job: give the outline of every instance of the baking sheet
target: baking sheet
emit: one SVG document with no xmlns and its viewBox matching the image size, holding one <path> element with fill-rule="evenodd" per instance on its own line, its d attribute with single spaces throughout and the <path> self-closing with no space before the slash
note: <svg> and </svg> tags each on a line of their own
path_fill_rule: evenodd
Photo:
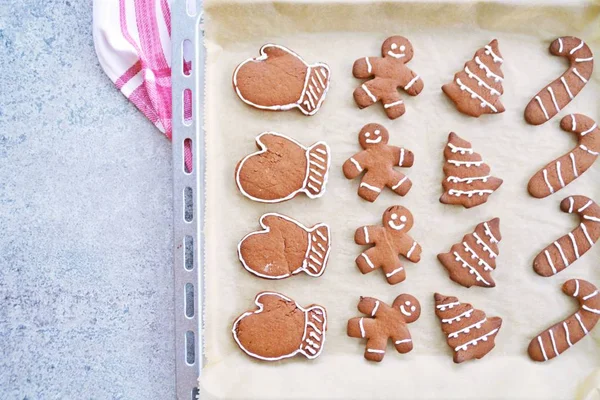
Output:
<svg viewBox="0 0 600 400">
<path fill-rule="evenodd" d="M 600 67 L 582 93 L 553 120 L 537 128 L 524 123 L 522 111 L 532 96 L 566 69 L 566 61 L 548 54 L 547 47 L 558 36 L 573 35 L 582 37 L 600 55 L 600 6 L 571 2 L 572 6 L 429 3 L 270 3 L 209 1 L 205 3 L 208 54 L 206 96 L 207 103 L 206 260 L 205 366 L 200 381 L 203 399 L 352 399 L 356 398 L 465 399 L 502 398 L 553 399 L 591 399 L 600 397 L 600 328 L 557 359 L 543 364 L 531 362 L 525 351 L 532 337 L 577 309 L 574 301 L 560 292 L 561 284 L 569 278 L 584 278 L 600 286 L 600 246 L 596 246 L 574 265 L 551 279 L 535 275 L 530 264 L 541 249 L 577 225 L 577 219 L 558 210 L 561 199 L 579 193 L 600 200 L 600 165 L 596 165 L 560 193 L 540 200 L 527 195 L 527 181 L 541 166 L 575 146 L 575 138 L 559 129 L 560 117 L 575 111 L 600 120 Z M 279 131 L 307 145 L 326 139 L 333 154 L 327 193 L 315 201 L 302 196 L 281 204 L 268 205 L 251 202 L 239 194 L 233 179 L 236 162 L 255 149 L 254 137 L 266 130 Z M 306 305 L 314 302 L 327 307 L 329 320 L 326 348 L 320 358 L 312 362 L 300 357 L 275 363 L 256 362 L 239 350 L 230 336 L 231 322 L 241 313 L 253 307 L 255 293 L 265 290 L 279 291 Z M 332 69 L 332 82 L 328 96 L 320 112 L 309 118 L 298 112 L 272 113 L 253 109 L 238 100 L 231 86 L 231 73 L 240 61 L 257 55 L 261 45 L 268 42 L 286 45 L 310 62 L 325 61 Z M 265 212 L 280 212 L 309 225 L 323 221 L 331 225 L 333 246 L 326 274 L 316 279 L 303 275 L 280 281 L 261 280 L 247 273 L 236 258 L 236 244 L 245 234 L 259 228 L 258 219 Z M 407 36 L 415 47 L 415 56 L 408 66 L 423 77 L 426 89 L 417 97 L 404 96 L 408 112 L 394 122 L 387 119 L 379 104 L 360 111 L 353 102 L 352 92 L 362 81 L 352 78 L 351 67 L 356 58 L 379 55 L 381 42 L 393 33 Z M 341 171 L 342 162 L 359 150 L 356 133 L 368 122 L 380 122 L 391 132 L 391 144 L 402 145 L 416 153 L 415 166 L 405 171 L 415 185 L 404 199 L 386 190 L 373 205 L 355 195 L 359 180 L 347 181 Z M 406 263 L 407 281 L 392 287 L 379 271 L 361 276 L 353 261 L 363 248 L 353 243 L 354 230 L 361 225 L 379 223 L 383 210 L 394 203 L 409 207 L 416 220 L 410 234 L 424 246 L 420 264 Z M 389 302 L 403 292 L 414 294 L 422 303 L 422 317 L 410 326 L 415 346 L 412 352 L 399 356 L 390 345 L 382 363 L 370 363 L 363 359 L 364 341 L 346 337 L 346 320 L 359 314 L 355 307 L 361 294 Z M 503 57 L 505 113 L 476 119 L 460 115 L 440 90 L 474 53 L 492 39 L 497 37 Z M 440 204 L 443 152 L 450 129 L 469 141 L 505 184 L 483 205 L 470 210 Z M 501 316 L 504 321 L 493 351 L 481 360 L 455 365 L 433 310 L 433 292 L 456 296 L 493 316 Z M 452 282 L 436 258 L 480 222 L 496 216 L 501 218 L 502 239 L 494 289 L 464 288 Z"/>
</svg>

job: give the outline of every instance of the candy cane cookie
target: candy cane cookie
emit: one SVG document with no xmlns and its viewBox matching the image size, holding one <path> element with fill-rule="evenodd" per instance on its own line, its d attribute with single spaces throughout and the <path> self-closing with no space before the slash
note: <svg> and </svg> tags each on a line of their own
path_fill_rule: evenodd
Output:
<svg viewBox="0 0 600 400">
<path fill-rule="evenodd" d="M 595 326 L 600 318 L 600 296 L 596 287 L 592 284 L 584 280 L 578 279 L 571 279 L 564 283 L 562 289 L 564 293 L 577 299 L 580 305 L 580 309 L 574 314 L 544 331 L 534 338 L 529 344 L 528 351 L 530 358 L 535 361 L 547 361 L 558 356 L 578 342 L 588 334 Z"/>
<path fill-rule="evenodd" d="M 593 68 L 593 54 L 591 50 L 584 41 L 578 38 L 570 36 L 565 36 L 557 39 L 552 42 L 549 48 L 551 54 L 558 56 L 566 57 L 570 64 L 569 69 L 549 85 L 540 91 L 528 104 L 524 113 L 525 119 L 529 124 L 536 125 L 542 124 L 552 118 L 572 100 L 583 88 L 589 80 L 592 74 Z"/>
<path fill-rule="evenodd" d="M 529 181 L 528 188 L 529 193 L 534 197 L 541 198 L 548 196 L 562 189 L 583 174 L 596 160 L 600 152 L 600 130 L 595 121 L 588 117 L 580 114 L 571 114 L 564 117 L 561 121 L 560 125 L 563 130 L 567 132 L 572 132 L 577 135 L 579 145 L 569 152 L 551 162 L 535 174 Z"/>
<path fill-rule="evenodd" d="M 565 269 L 576 261 L 588 251 L 600 237 L 600 206 L 592 200 L 585 196 L 576 195 L 566 198 L 561 202 L 560 207 L 563 212 L 579 214 L 580 220 L 580 225 L 572 231 L 558 239 L 548 246 L 534 259 L 533 266 L 535 272 L 542 276 L 552 276 Z"/>
</svg>

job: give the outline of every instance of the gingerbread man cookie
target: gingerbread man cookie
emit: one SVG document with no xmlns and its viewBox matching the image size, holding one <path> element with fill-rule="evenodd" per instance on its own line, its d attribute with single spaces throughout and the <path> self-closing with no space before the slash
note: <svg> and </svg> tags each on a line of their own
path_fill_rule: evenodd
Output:
<svg viewBox="0 0 600 400">
<path fill-rule="evenodd" d="M 446 340 L 449 346 L 453 349 L 454 353 L 453 361 L 458 364 L 471 359 L 480 359 L 490 352 L 495 346 L 495 338 L 501 327 L 502 323 L 502 319 L 498 317 L 487 318 L 485 312 L 473 308 L 469 303 L 462 303 L 455 297 L 442 295 L 436 292 L 434 296 L 435 304 L 435 312 L 441 323 L 442 330 L 447 337 Z"/>
<path fill-rule="evenodd" d="M 562 108 L 566 107 L 583 88 L 587 83 L 591 77 L 593 70 L 593 55 L 591 50 L 584 41 L 578 38 L 570 36 L 558 38 L 552 42 L 549 48 L 550 53 L 557 56 L 566 57 L 570 64 L 569 69 L 549 85 L 540 91 L 528 104 L 524 112 L 525 120 L 530 124 L 535 125 L 539 125 L 544 123 L 555 116 Z"/>
<path fill-rule="evenodd" d="M 391 339 L 397 351 L 402 354 L 410 352 L 413 348 L 412 339 L 407 324 L 414 322 L 419 318 L 421 311 L 420 303 L 412 295 L 402 294 L 395 299 L 391 307 L 377 299 L 369 297 L 361 297 L 357 309 L 362 313 L 371 317 L 358 317 L 350 319 L 347 326 L 347 333 L 350 337 L 367 339 L 364 356 L 367 360 L 379 362 L 384 358 L 388 340 Z"/>
<path fill-rule="evenodd" d="M 490 273 L 496 269 L 496 261 L 499 254 L 499 250 L 498 245 L 501 239 L 499 217 L 494 219 L 478 224 L 473 232 L 464 236 L 461 242 L 453 245 L 449 252 L 438 254 L 438 259 L 448 271 L 451 279 L 455 282 L 466 287 L 476 286 L 487 287 L 494 287 L 495 283 Z"/>
<path fill-rule="evenodd" d="M 443 86 L 442 90 L 455 104 L 458 110 L 462 113 L 474 117 L 478 117 L 484 114 L 502 113 L 506 110 L 500 100 L 503 90 L 502 83 L 504 79 L 501 66 L 504 61 L 498 47 L 498 42 L 495 38 L 486 46 L 477 50 L 473 58 L 465 63 L 464 69 L 455 74 L 454 81 Z"/>
<path fill-rule="evenodd" d="M 530 180 L 528 186 L 528 190 L 531 195 L 537 198 L 542 198 L 554 193 L 562 189 L 581 175 L 595 162 L 600 152 L 600 130 L 595 122 L 589 117 L 579 114 L 571 114 L 564 117 L 561 121 L 560 125 L 563 131 L 576 133 L 578 140 L 578 146 L 568 153 L 556 159 L 537 172 Z"/>
<path fill-rule="evenodd" d="M 565 269 L 576 261 L 588 251 L 597 242 L 600 237 L 600 206 L 592 200 L 585 196 L 571 196 L 566 198 L 560 203 L 560 207 L 563 212 L 579 214 L 580 220 L 580 225 L 568 234 L 561 237 L 548 246 L 534 259 L 533 266 L 535 272 L 542 276 L 548 277 L 556 274 Z"/>
<path fill-rule="evenodd" d="M 275 213 L 267 213 L 260 218 L 260 224 L 263 230 L 253 232 L 245 236 L 238 244 L 238 256 L 245 269 L 257 276 L 269 279 L 283 279 L 302 272 L 314 277 L 318 277 L 322 275 L 326 267 L 330 250 L 330 230 L 328 225 L 321 223 L 309 228 L 286 216 Z"/>
<path fill-rule="evenodd" d="M 279 111 L 284 111 L 297 108 L 305 115 L 314 115 L 320 108 L 326 96 L 329 87 L 330 77 L 329 67 L 325 63 L 308 64 L 298 55 L 286 47 L 272 44 L 267 44 L 260 48 L 260 57 L 247 59 L 236 68 L 233 75 L 233 86 L 239 98 L 247 104 L 259 109 Z"/>
<path fill-rule="evenodd" d="M 236 184 L 243 195 L 255 201 L 267 203 L 275 203 L 288 200 L 300 193 L 304 193 L 310 198 L 317 198 L 323 195 L 326 187 L 330 163 L 330 148 L 325 142 L 318 142 L 307 148 L 289 137 L 273 132 L 265 132 L 256 137 L 256 143 L 260 151 L 251 154 L 242 159 L 238 164 L 235 171 Z"/>
<path fill-rule="evenodd" d="M 409 96 L 417 96 L 423 89 L 424 85 L 422 79 L 405 65 L 413 59 L 414 51 L 412 45 L 404 36 L 392 36 L 384 41 L 382 45 L 382 57 L 367 57 L 356 60 L 353 67 L 353 76 L 360 79 L 370 79 L 355 90 L 353 95 L 356 103 L 361 109 L 370 106 L 380 100 L 389 119 L 396 119 L 405 113 L 404 103 L 397 89 L 403 89 Z"/>
<path fill-rule="evenodd" d="M 585 337 L 595 326 L 600 318 L 600 296 L 597 288 L 592 284 L 584 280 L 572 279 L 564 283 L 562 289 L 564 293 L 577 299 L 580 305 L 578 312 L 549 328 L 540 334 L 530 342 L 528 349 L 528 353 L 531 359 L 535 361 L 547 361 L 558 356 Z"/>
<path fill-rule="evenodd" d="M 364 199 L 371 202 L 375 201 L 383 188 L 387 186 L 400 196 L 404 196 L 411 189 L 412 183 L 409 178 L 400 172 L 396 171 L 393 167 L 412 167 L 414 160 L 414 156 L 412 152 L 404 148 L 388 145 L 389 134 L 386 128 L 376 123 L 372 123 L 364 126 L 359 133 L 358 138 L 360 145 L 364 150 L 349 158 L 343 165 L 343 173 L 347 179 L 354 179 L 363 172 L 365 172 L 358 189 L 358 195 Z"/>
<path fill-rule="evenodd" d="M 232 331 L 234 339 L 240 348 L 251 357 L 266 361 L 275 361 L 301 354 L 311 360 L 321 355 L 325 341 L 325 332 L 327 328 L 327 318 L 326 311 L 322 306 L 312 305 L 305 309 L 286 296 L 273 292 L 261 292 L 255 297 L 256 310 L 246 312 L 237 318 L 233 325 Z"/>
<path fill-rule="evenodd" d="M 415 263 L 420 262 L 421 246 L 407 234 L 413 226 L 413 217 L 409 210 L 401 206 L 391 206 L 383 213 L 382 220 L 383 226 L 364 226 L 357 229 L 354 238 L 357 245 L 374 245 L 356 258 L 356 265 L 364 275 L 381 267 L 389 284 L 396 284 L 405 280 L 406 274 L 398 256 L 401 255 Z"/>
</svg>

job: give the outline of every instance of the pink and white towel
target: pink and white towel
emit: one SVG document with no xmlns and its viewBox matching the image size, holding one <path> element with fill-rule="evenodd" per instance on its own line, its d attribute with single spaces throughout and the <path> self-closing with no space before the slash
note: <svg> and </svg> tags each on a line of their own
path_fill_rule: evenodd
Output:
<svg viewBox="0 0 600 400">
<path fill-rule="evenodd" d="M 171 25 L 170 0 L 94 0 L 93 9 L 93 34 L 96 51 L 102 68 L 120 91 L 162 132 L 170 139 L 172 134 L 171 61 Z M 187 99 L 184 108 L 184 118 L 191 118 L 191 98 Z M 191 167 L 192 157 L 191 148 L 185 147 L 185 161 L 187 166 Z M 184 68 L 191 68 L 191 61 L 186 61 Z"/>
</svg>

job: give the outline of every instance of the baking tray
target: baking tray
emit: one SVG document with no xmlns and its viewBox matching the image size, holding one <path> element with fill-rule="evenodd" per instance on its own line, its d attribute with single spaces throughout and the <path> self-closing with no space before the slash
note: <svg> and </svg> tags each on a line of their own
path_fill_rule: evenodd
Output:
<svg viewBox="0 0 600 400">
<path fill-rule="evenodd" d="M 532 260 L 542 248 L 574 227 L 577 220 L 559 211 L 559 202 L 568 195 L 581 194 L 600 200 L 600 168 L 596 166 L 559 193 L 541 200 L 530 197 L 526 190 L 528 179 L 541 167 L 574 146 L 574 140 L 557 126 L 562 116 L 575 111 L 600 120 L 600 75 L 597 70 L 581 94 L 553 120 L 539 127 L 527 126 L 521 114 L 531 97 L 566 69 L 565 61 L 549 55 L 546 48 L 558 35 L 582 36 L 598 55 L 600 51 L 600 4 L 596 2 L 513 2 L 509 4 L 470 2 L 404 2 L 208 1 L 204 3 L 205 29 L 196 32 L 196 63 L 206 47 L 206 79 L 182 79 L 193 88 L 196 98 L 194 115 L 205 119 L 206 134 L 197 120 L 188 131 L 199 135 L 194 147 L 207 171 L 192 178 L 199 201 L 190 233 L 206 238 L 198 253 L 204 280 L 197 283 L 203 294 L 195 297 L 202 312 L 202 330 L 197 332 L 196 362 L 202 399 L 345 399 L 362 398 L 459 399 L 516 398 L 537 399 L 594 398 L 600 390 L 600 330 L 596 330 L 560 358 L 544 364 L 532 362 L 525 353 L 532 337 L 575 310 L 575 303 L 559 291 L 564 280 L 578 277 L 600 285 L 599 246 L 594 247 L 576 264 L 553 278 L 540 278 L 531 269 Z M 255 149 L 254 137 L 267 129 L 286 134 L 307 145 L 323 139 L 332 147 L 331 173 L 326 194 L 316 201 L 301 197 L 273 206 L 255 203 L 241 196 L 234 183 L 233 172 L 237 161 Z M 326 347 L 318 360 L 292 359 L 274 363 L 257 362 L 238 350 L 231 336 L 231 323 L 241 313 L 253 307 L 254 294 L 264 290 L 280 291 L 304 305 L 317 303 L 327 307 L 329 327 Z M 315 116 L 307 117 L 298 112 L 272 113 L 251 109 L 237 98 L 231 86 L 231 75 L 238 62 L 257 55 L 261 45 L 270 42 L 286 45 L 311 62 L 324 61 L 332 68 L 332 82 L 325 104 Z M 324 221 L 332 227 L 332 251 L 326 273 L 317 279 L 299 275 L 282 281 L 266 281 L 250 275 L 240 266 L 235 249 L 240 238 L 258 228 L 259 217 L 266 212 L 281 212 L 309 225 Z M 426 89 L 416 98 L 405 97 L 407 114 L 390 122 L 378 105 L 358 111 L 351 93 L 362 82 L 351 77 L 352 62 L 359 57 L 378 55 L 382 40 L 393 34 L 405 35 L 414 44 L 415 56 L 408 66 L 423 77 Z M 357 181 L 347 181 L 340 172 L 343 161 L 358 150 L 356 134 L 368 122 L 378 122 L 390 129 L 391 143 L 402 145 L 416 153 L 415 166 L 406 172 L 415 185 L 404 199 L 384 192 L 373 205 L 356 197 Z M 353 262 L 362 249 L 352 242 L 355 227 L 378 222 L 385 207 L 401 203 L 412 211 L 416 222 L 410 234 L 424 246 L 421 263 L 406 263 L 407 281 L 392 287 L 378 274 L 360 275 Z M 380 365 L 363 360 L 364 342 L 345 336 L 346 321 L 359 314 L 355 306 L 361 294 L 391 301 L 400 293 L 411 293 L 420 300 L 423 311 L 420 320 L 410 326 L 415 346 L 413 352 L 400 356 L 391 347 Z M 476 119 L 460 115 L 440 90 L 476 51 L 496 37 L 503 55 L 505 113 Z M 504 183 L 485 205 L 469 210 L 440 204 L 443 152 L 449 130 L 469 140 Z M 493 351 L 483 359 L 455 366 L 434 313 L 432 293 L 452 295 L 504 320 Z M 481 221 L 500 216 L 502 237 L 495 289 L 463 288 L 451 282 L 436 258 Z M 174 50 L 183 36 L 174 35 L 182 25 L 173 23 Z M 175 186 L 175 205 L 181 207 L 181 186 Z M 174 101 L 182 90 L 174 74 Z M 182 159 L 175 159 L 176 177 Z M 188 21 L 197 27 L 197 17 Z M 175 119 L 182 114 L 174 108 Z"/>
</svg>

